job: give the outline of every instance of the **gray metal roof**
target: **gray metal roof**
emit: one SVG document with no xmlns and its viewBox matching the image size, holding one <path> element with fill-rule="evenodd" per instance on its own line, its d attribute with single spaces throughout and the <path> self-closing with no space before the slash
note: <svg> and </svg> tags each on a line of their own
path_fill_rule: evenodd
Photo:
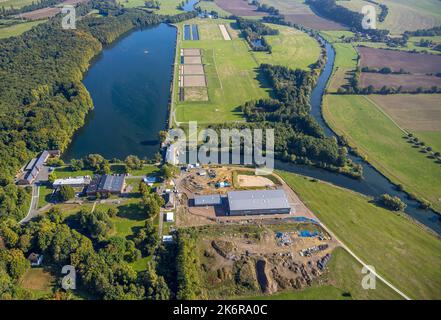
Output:
<svg viewBox="0 0 441 320">
<path fill-rule="evenodd" d="M 194 204 L 197 206 L 210 205 L 220 205 L 221 203 L 221 198 L 219 194 L 214 194 L 212 195 L 203 195 L 195 196 L 194 200 Z"/>
<path fill-rule="evenodd" d="M 39 171 L 41 167 L 42 166 L 49 156 L 48 150 L 47 152 L 46 150 L 41 153 L 41 154 L 37 159 L 37 161 L 35 163 L 35 167 L 38 168 Z"/>
<path fill-rule="evenodd" d="M 31 159 L 29 163 L 27 165 L 25 169 L 26 170 L 31 170 L 34 166 L 37 160 L 37 158 L 32 158 L 34 159 Z"/>
<path fill-rule="evenodd" d="M 230 210 L 236 211 L 237 210 L 248 210 L 271 209 L 286 209 L 291 207 L 285 193 L 283 190 L 251 190 L 249 191 L 232 191 L 228 192 L 228 201 Z"/>
<path fill-rule="evenodd" d="M 101 179 L 99 187 L 98 186 L 98 191 L 118 192 L 122 190 L 124 183 L 125 179 L 125 175 L 104 175 Z"/>
</svg>

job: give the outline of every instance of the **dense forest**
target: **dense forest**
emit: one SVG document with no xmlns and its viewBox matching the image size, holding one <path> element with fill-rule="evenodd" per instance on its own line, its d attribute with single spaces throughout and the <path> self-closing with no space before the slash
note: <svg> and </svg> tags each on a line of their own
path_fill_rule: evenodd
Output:
<svg viewBox="0 0 441 320">
<path fill-rule="evenodd" d="M 183 13 L 172 17 L 149 14 L 143 10 L 122 8 L 113 1 L 91 1 L 86 5 L 78 6 L 77 13 L 84 14 L 93 9 L 98 10 L 102 17 L 85 16 L 78 22 L 76 30 L 63 30 L 60 26 L 60 16 L 55 17 L 48 22 L 37 26 L 20 36 L 8 38 L 0 41 L 0 196 L 0 216 L 15 216 L 18 220 L 24 216 L 30 199 L 29 191 L 17 188 L 12 181 L 18 169 L 39 152 L 45 149 L 65 149 L 75 131 L 83 125 L 86 114 L 92 109 L 93 103 L 81 80 L 92 58 L 102 50 L 102 46 L 110 43 L 124 33 L 134 28 L 165 22 L 177 22 L 193 17 L 196 13 Z"/>
</svg>

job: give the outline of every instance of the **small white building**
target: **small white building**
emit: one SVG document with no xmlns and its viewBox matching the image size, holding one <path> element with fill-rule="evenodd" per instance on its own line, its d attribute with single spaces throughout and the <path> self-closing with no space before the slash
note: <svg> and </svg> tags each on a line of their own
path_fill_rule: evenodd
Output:
<svg viewBox="0 0 441 320">
<path fill-rule="evenodd" d="M 169 235 L 165 235 L 162 237 L 162 241 L 165 242 L 173 242 L 173 236 Z"/>
<path fill-rule="evenodd" d="M 174 213 L 172 212 L 167 212 L 165 215 L 165 221 L 168 222 L 174 222 Z"/>
<path fill-rule="evenodd" d="M 91 180 L 89 176 L 85 176 L 83 177 L 79 177 L 71 178 L 71 177 L 63 179 L 56 179 L 53 184 L 53 187 L 56 188 L 63 186 L 79 187 L 83 187 L 90 184 Z"/>
</svg>

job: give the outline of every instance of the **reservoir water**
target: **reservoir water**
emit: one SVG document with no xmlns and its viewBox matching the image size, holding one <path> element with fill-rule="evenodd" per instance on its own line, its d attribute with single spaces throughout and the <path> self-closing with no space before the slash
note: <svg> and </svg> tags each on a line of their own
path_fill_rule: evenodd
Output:
<svg viewBox="0 0 441 320">
<path fill-rule="evenodd" d="M 166 24 L 162 24 L 146 29 L 135 31 L 125 35 L 111 46 L 105 48 L 92 64 L 83 81 L 94 102 L 94 109 L 87 117 L 85 126 L 76 133 L 70 146 L 63 156 L 66 159 L 79 158 L 91 153 L 98 153 L 109 159 L 114 157 L 124 159 L 127 155 L 134 154 L 142 158 L 146 157 L 151 158 L 159 149 L 158 132 L 166 128 L 166 123 L 172 73 L 172 65 L 174 61 L 176 36 L 176 29 Z"/>
</svg>

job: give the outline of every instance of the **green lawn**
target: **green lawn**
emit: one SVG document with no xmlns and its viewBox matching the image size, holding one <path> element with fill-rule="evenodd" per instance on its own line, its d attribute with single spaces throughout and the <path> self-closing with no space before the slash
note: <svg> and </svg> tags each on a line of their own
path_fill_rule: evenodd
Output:
<svg viewBox="0 0 441 320">
<path fill-rule="evenodd" d="M 39 191 L 39 197 L 38 208 L 41 208 L 48 204 L 51 196 L 54 190 L 50 187 L 46 185 L 42 185 L 44 186 L 40 186 Z"/>
<path fill-rule="evenodd" d="M 328 95 L 325 100 L 323 111 L 326 120 L 335 131 L 347 137 L 351 145 L 357 148 L 360 153 L 367 156 L 368 161 L 389 178 L 396 183 L 402 184 L 406 190 L 419 196 L 431 202 L 436 210 L 441 211 L 441 169 L 440 165 L 436 163 L 425 154 L 414 148 L 403 139 L 404 133 L 381 111 L 372 103 L 362 96 L 347 96 Z"/>
<path fill-rule="evenodd" d="M 426 143 L 426 145 L 431 146 L 434 150 L 438 151 L 438 149 L 441 153 L 441 131 L 436 132 L 430 131 L 432 132 L 422 131 L 417 131 L 415 134 L 416 136 Z"/>
<path fill-rule="evenodd" d="M 36 21 L 33 21 L 21 23 L 6 27 L 0 28 L 0 39 L 16 36 L 20 35 L 25 32 L 31 29 L 35 26 L 42 23 L 46 22 L 48 20 L 40 20 Z"/>
<path fill-rule="evenodd" d="M 304 202 L 332 232 L 366 263 L 374 266 L 377 272 L 410 297 L 417 299 L 441 299 L 441 241 L 405 217 L 384 209 L 372 204 L 371 199 L 345 189 L 335 187 L 327 183 L 315 182 L 311 179 L 285 172 L 280 172 L 281 177 L 288 183 Z"/>
<path fill-rule="evenodd" d="M 281 26 L 271 25 L 267 25 L 280 31 L 279 35 L 265 37 L 272 47 L 272 51 L 271 55 L 266 52 L 252 52 L 259 64 L 266 63 L 286 66 L 296 70 L 298 68 L 306 70 L 310 70 L 309 66 L 314 63 L 319 59 L 321 48 L 316 40 L 306 34 L 295 29 Z"/>
<path fill-rule="evenodd" d="M 267 37 L 273 48 L 273 54 L 252 52 L 245 40 L 233 34 L 231 41 L 224 41 L 217 26 L 221 24 L 229 25 L 234 21 L 221 19 L 209 20 L 197 19 L 178 24 L 178 46 L 176 62 L 180 61 L 180 48 L 199 48 L 203 50 L 203 62 L 208 85 L 208 101 L 200 102 L 178 101 L 178 67 L 175 71 L 175 88 L 174 92 L 175 110 L 175 119 L 178 123 L 193 120 L 201 124 L 218 123 L 244 120 L 238 107 L 251 100 L 268 98 L 270 89 L 264 79 L 259 75 L 258 68 L 261 63 L 279 64 L 295 68 L 308 69 L 309 65 L 317 61 L 320 53 L 320 48 L 317 42 L 312 38 L 303 33 L 291 28 L 272 25 L 270 26 L 281 30 L 280 36 Z M 182 41 L 183 24 L 198 24 L 200 31 L 200 41 Z"/>
<path fill-rule="evenodd" d="M 8 10 L 12 7 L 11 6 L 15 9 L 21 8 L 21 7 L 32 4 L 36 0 L 7 0 L 5 1 L 0 1 L 0 8 L 3 7 L 7 10 Z"/>
<path fill-rule="evenodd" d="M 288 291 L 272 295 L 268 295 L 249 297 L 246 299 L 265 300 L 348 300 L 352 299 L 359 300 L 380 300 L 400 299 L 401 297 L 383 283 L 377 282 L 376 290 L 364 290 L 361 285 L 362 277 L 364 276 L 361 272 L 361 265 L 342 248 L 336 248 L 332 254 L 332 258 L 328 266 L 328 272 L 324 275 L 322 280 L 325 284 L 320 285 L 316 283 L 311 287 L 300 291 Z"/>
</svg>

